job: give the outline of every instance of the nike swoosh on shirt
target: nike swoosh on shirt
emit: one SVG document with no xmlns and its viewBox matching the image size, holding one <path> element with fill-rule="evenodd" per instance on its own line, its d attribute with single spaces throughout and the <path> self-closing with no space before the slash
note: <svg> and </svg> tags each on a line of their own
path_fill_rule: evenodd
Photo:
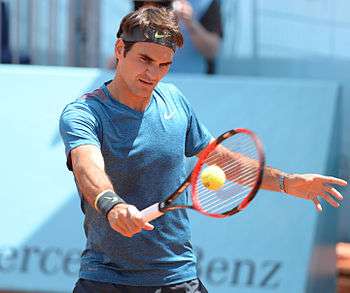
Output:
<svg viewBox="0 0 350 293">
<path fill-rule="evenodd" d="M 170 112 L 172 113 L 165 113 L 164 115 L 164 119 L 168 120 L 172 119 L 175 114 L 175 112 Z"/>
</svg>

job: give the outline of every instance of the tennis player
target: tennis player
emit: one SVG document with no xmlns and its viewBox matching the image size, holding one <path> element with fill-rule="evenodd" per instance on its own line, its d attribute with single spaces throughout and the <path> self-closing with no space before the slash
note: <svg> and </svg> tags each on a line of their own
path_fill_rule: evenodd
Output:
<svg viewBox="0 0 350 293">
<path fill-rule="evenodd" d="M 87 239 L 86 247 L 81 257 L 80 277 L 74 289 L 75 293 L 102 292 L 119 293 L 138 292 L 208 292 L 197 277 L 196 261 L 190 239 L 189 220 L 185 210 L 177 210 L 155 220 L 151 224 L 144 221 L 139 211 L 162 199 L 176 189 L 186 177 L 185 158 L 198 155 L 212 138 L 207 129 L 199 122 L 187 100 L 173 84 L 159 82 L 169 71 L 175 50 L 183 45 L 183 39 L 174 13 L 164 8 L 144 8 L 129 14 L 122 19 L 115 44 L 115 52 L 117 59 L 117 72 L 113 80 L 107 82 L 94 91 L 85 95 L 65 107 L 60 120 L 60 132 L 65 144 L 68 168 L 73 171 L 80 195 L 85 219 L 84 226 Z M 337 208 L 342 196 L 331 184 L 346 185 L 345 181 L 336 178 L 310 174 L 286 174 L 276 169 L 267 167 L 261 187 L 275 191 L 282 191 L 292 195 L 313 201 L 317 209 L 321 210 L 318 195 Z"/>
</svg>

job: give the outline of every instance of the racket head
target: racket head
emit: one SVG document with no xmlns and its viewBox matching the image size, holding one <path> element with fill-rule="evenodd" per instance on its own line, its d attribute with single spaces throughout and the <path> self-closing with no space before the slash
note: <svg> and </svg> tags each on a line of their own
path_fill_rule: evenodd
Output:
<svg viewBox="0 0 350 293">
<path fill-rule="evenodd" d="M 262 144 L 256 134 L 250 130 L 242 128 L 238 128 L 224 133 L 213 141 L 202 151 L 198 161 L 191 175 L 192 197 L 192 208 L 208 216 L 218 218 L 222 218 L 230 216 L 239 212 L 246 208 L 256 195 L 262 182 L 264 168 L 265 166 L 265 157 Z M 217 165 L 224 173 L 225 181 L 222 187 L 217 190 L 211 190 L 205 187 L 202 181 L 202 174 L 207 166 Z M 218 156 L 216 151 L 220 149 L 224 151 L 225 156 Z M 232 160 L 232 154 L 236 158 Z"/>
</svg>

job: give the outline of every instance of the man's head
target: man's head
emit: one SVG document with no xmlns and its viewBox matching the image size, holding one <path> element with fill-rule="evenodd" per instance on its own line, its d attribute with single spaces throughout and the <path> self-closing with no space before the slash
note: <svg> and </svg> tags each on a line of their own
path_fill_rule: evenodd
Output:
<svg viewBox="0 0 350 293">
<path fill-rule="evenodd" d="M 177 47 L 182 47 L 183 43 L 183 37 L 180 31 L 177 17 L 174 12 L 164 8 L 152 7 L 145 7 L 126 15 L 122 20 L 117 34 L 117 38 L 121 38 L 125 42 L 131 43 L 142 42 L 151 42 L 167 46 L 171 48 L 175 51 Z"/>
<path fill-rule="evenodd" d="M 151 94 L 153 89 L 159 81 L 168 72 L 175 50 L 183 45 L 183 38 L 178 25 L 178 21 L 176 15 L 166 8 L 146 7 L 148 8 L 142 8 L 125 16 L 121 22 L 117 36 L 118 38 L 115 47 L 115 55 L 118 60 L 117 65 L 117 74 L 134 95 L 144 97 Z"/>
</svg>

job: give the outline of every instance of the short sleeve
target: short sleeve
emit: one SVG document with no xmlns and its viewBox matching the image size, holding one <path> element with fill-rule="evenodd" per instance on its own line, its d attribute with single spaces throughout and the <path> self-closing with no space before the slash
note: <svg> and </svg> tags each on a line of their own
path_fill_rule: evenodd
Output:
<svg viewBox="0 0 350 293">
<path fill-rule="evenodd" d="M 189 157 L 193 156 L 197 154 L 208 145 L 210 141 L 213 137 L 207 129 L 197 118 L 195 114 L 192 110 L 192 107 L 191 110 L 191 114 L 189 118 L 189 122 L 186 137 L 185 156 Z"/>
<path fill-rule="evenodd" d="M 200 152 L 204 148 L 208 145 L 210 141 L 213 137 L 206 127 L 200 122 L 195 113 L 192 107 L 188 101 L 179 89 L 172 84 L 170 88 L 173 96 L 176 95 L 176 98 L 179 99 L 184 109 L 187 116 L 187 126 L 185 148 L 185 154 L 188 158 L 194 156 Z"/>
<path fill-rule="evenodd" d="M 100 148 L 100 142 L 98 138 L 99 128 L 99 124 L 97 118 L 93 112 L 87 104 L 75 102 L 66 106 L 62 113 L 60 118 L 59 125 L 60 134 L 64 143 L 65 147 L 65 151 L 67 158 L 67 166 L 71 171 L 70 153 L 73 149 L 81 145 L 94 145 Z"/>
</svg>

